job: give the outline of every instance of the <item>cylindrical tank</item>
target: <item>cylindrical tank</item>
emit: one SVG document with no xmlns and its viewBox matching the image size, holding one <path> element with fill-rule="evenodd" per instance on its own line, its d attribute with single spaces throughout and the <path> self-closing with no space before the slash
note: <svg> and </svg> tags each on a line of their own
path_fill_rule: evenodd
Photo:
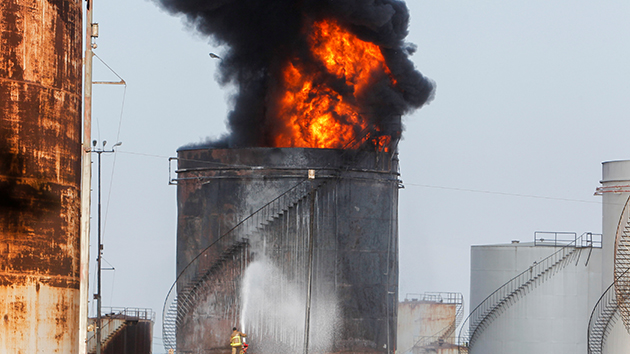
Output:
<svg viewBox="0 0 630 354">
<path fill-rule="evenodd" d="M 76 353 L 78 349 L 79 279 L 79 199 L 80 168 L 82 45 L 82 2 L 77 0 L 59 0 L 37 1 L 8 0 L 0 2 L 0 353 Z"/>
<path fill-rule="evenodd" d="M 617 230 L 624 207 L 630 195 L 630 160 L 621 160 L 619 161 L 608 161 L 602 163 L 602 178 L 600 191 L 602 196 L 602 249 L 603 253 L 602 260 L 602 292 L 606 290 L 613 282 L 614 278 L 615 264 L 615 246 Z M 624 325 L 623 321 L 620 320 L 613 323 L 603 348 L 603 353 L 630 353 L 630 336 Z"/>
<path fill-rule="evenodd" d="M 496 290 L 515 276 L 525 271 L 532 270 L 532 274 L 526 272 L 520 283 L 499 292 L 503 297 L 523 285 L 526 289 L 507 299 L 480 331 L 469 352 L 473 354 L 504 353 L 524 354 L 529 353 L 558 353 L 569 354 L 586 352 L 588 320 L 592 309 L 601 294 L 599 290 L 601 266 L 601 248 L 573 248 L 571 255 L 558 263 L 540 262 L 561 248 L 557 246 L 535 245 L 533 243 L 510 243 L 512 244 L 471 246 L 471 277 L 470 308 L 474 309 Z M 537 264 L 547 265 L 548 271 L 539 276 Z"/>
<path fill-rule="evenodd" d="M 392 153 L 368 151 L 292 148 L 251 148 L 247 149 L 181 149 L 178 153 L 178 222 L 177 263 L 178 275 L 205 247 L 212 246 L 208 257 L 219 257 L 234 244 L 235 239 L 222 237 L 250 215 L 256 215 L 255 228 L 262 230 L 248 236 L 248 259 L 242 271 L 221 270 L 225 276 L 238 278 L 237 287 L 224 291 L 215 291 L 196 298 L 203 305 L 199 311 L 193 311 L 177 327 L 177 346 L 179 350 L 203 350 L 220 353 L 230 351 L 226 345 L 233 325 L 248 333 L 248 340 L 259 353 L 283 351 L 279 347 L 293 341 L 302 346 L 304 328 L 304 316 L 298 319 L 283 317 L 294 305 L 296 314 L 304 314 L 304 304 L 312 305 L 309 348 L 326 334 L 329 341 L 326 352 L 363 353 L 392 353 L 395 348 L 398 274 L 397 205 L 399 180 L 397 160 Z M 250 299 L 242 287 L 255 288 L 260 279 L 268 279 L 269 269 L 275 269 L 274 283 L 260 286 Z M 259 265 L 260 276 L 247 275 L 250 262 L 265 259 L 272 259 L 269 265 Z M 260 209 L 280 196 L 287 198 L 286 206 L 279 202 L 261 215 Z M 303 196 L 286 197 L 303 183 L 307 183 Z M 228 288 L 224 278 L 217 278 L 211 286 Z M 187 284 L 177 282 L 180 300 Z M 332 316 L 335 322 L 328 326 L 321 324 Z M 279 303 L 281 308 L 270 309 L 269 303 Z M 295 325 L 296 333 L 288 333 L 285 329 Z M 309 273 L 312 281 L 312 290 L 307 288 Z M 266 303 L 255 300 L 266 296 L 270 299 Z M 312 246 L 312 258 L 308 258 L 310 241 Z M 292 291 L 297 294 L 295 298 L 288 296 Z M 241 281 L 245 277 L 254 281 Z"/>
<path fill-rule="evenodd" d="M 398 304 L 397 353 L 406 354 L 427 353 L 450 354 L 459 354 L 461 349 L 457 346 L 455 334 L 458 324 L 458 315 L 463 314 L 463 296 L 458 293 L 426 293 L 424 294 L 408 294 L 404 301 Z"/>
<path fill-rule="evenodd" d="M 610 161 L 602 163 L 602 188 L 600 188 L 602 197 L 602 237 L 603 260 L 602 292 L 613 282 L 615 241 L 617 229 L 623 209 L 630 194 L 630 160 L 624 161 Z"/>
</svg>

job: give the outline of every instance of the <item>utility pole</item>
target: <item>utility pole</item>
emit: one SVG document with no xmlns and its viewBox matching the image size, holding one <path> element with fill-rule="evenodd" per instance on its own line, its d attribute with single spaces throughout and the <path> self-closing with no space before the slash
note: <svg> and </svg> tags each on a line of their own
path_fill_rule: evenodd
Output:
<svg viewBox="0 0 630 354">
<path fill-rule="evenodd" d="M 98 199 L 97 203 L 98 207 L 97 243 L 98 243 L 97 260 L 97 293 L 93 295 L 97 302 L 96 340 L 97 345 L 96 348 L 96 354 L 101 354 L 101 310 L 102 306 L 101 285 L 101 275 L 102 253 L 103 247 L 101 237 L 101 158 L 102 153 L 113 153 L 115 152 L 114 148 L 121 145 L 123 143 L 119 142 L 112 146 L 112 150 L 105 150 L 106 141 L 103 141 L 101 147 L 96 149 L 97 141 L 94 139 L 93 144 L 94 149 L 90 151 L 98 154 L 98 159 Z"/>
</svg>

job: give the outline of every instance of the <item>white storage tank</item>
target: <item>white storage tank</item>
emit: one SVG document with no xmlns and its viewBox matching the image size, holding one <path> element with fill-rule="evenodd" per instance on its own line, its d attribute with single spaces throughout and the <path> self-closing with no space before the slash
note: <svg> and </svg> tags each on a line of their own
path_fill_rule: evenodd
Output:
<svg viewBox="0 0 630 354">
<path fill-rule="evenodd" d="M 610 161 L 602 163 L 602 176 L 601 187 L 597 189 L 598 194 L 602 194 L 602 223 L 603 245 L 603 265 L 602 290 L 605 290 L 613 282 L 615 238 L 616 233 L 621 214 L 630 194 L 630 160 L 624 160 L 622 161 Z"/>
<path fill-rule="evenodd" d="M 601 293 L 604 293 L 614 281 L 616 237 L 618 227 L 620 223 L 625 224 L 627 220 L 621 220 L 623 211 L 630 195 L 630 160 L 623 160 L 619 161 L 610 161 L 602 163 L 602 176 L 601 187 L 596 190 L 602 197 L 602 222 L 603 244 Z M 604 338 L 591 338 L 595 343 L 591 345 L 589 353 L 599 353 L 598 350 L 605 354 L 621 354 L 630 353 L 630 336 L 622 320 L 619 319 L 618 309 L 612 320 L 603 320 L 609 327 L 607 331 L 608 335 Z M 595 314 L 591 321 L 597 320 Z"/>
<path fill-rule="evenodd" d="M 469 335 L 463 339 L 469 342 L 469 354 L 517 354 L 546 353 L 563 354 L 586 353 L 588 320 L 593 306 L 600 297 L 601 271 L 601 235 L 584 234 L 580 237 L 572 233 L 539 233 L 534 242 L 524 243 L 514 241 L 508 244 L 471 246 L 471 314 L 465 324 L 470 326 Z"/>
</svg>

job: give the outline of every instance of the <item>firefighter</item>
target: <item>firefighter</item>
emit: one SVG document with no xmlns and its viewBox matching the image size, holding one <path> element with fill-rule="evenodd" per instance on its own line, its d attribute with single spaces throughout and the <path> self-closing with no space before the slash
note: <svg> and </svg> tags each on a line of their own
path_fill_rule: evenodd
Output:
<svg viewBox="0 0 630 354">
<path fill-rule="evenodd" d="M 242 354 L 244 353 L 243 348 L 243 337 L 246 337 L 246 333 L 239 332 L 235 326 L 232 333 L 230 337 L 230 345 L 232 349 L 232 354 L 237 354 L 238 350 L 238 354 Z"/>
</svg>

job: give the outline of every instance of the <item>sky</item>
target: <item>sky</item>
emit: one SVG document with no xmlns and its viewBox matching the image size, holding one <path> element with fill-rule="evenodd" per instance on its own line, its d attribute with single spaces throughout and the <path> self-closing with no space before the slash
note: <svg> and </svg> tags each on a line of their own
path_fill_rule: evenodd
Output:
<svg viewBox="0 0 630 354">
<path fill-rule="evenodd" d="M 411 17 L 408 41 L 417 45 L 418 51 L 411 57 L 417 69 L 437 83 L 434 101 L 404 118 L 403 141 L 399 144 L 401 177 L 405 187 L 399 191 L 400 299 L 409 293 L 462 292 L 468 308 L 471 245 L 533 241 L 534 231 L 601 232 L 601 198 L 592 194 L 599 185 L 602 161 L 629 159 L 630 93 L 630 3 L 626 1 L 538 0 L 490 1 L 408 0 Z M 151 308 L 155 311 L 154 353 L 164 353 L 161 336 L 162 305 L 175 277 L 176 227 L 176 187 L 169 183 L 169 160 L 180 146 L 224 134 L 231 88 L 219 86 L 215 79 L 217 64 L 208 54 L 224 50 L 193 31 L 182 19 L 168 14 L 150 0 L 94 0 L 94 20 L 99 26 L 94 72 L 94 81 L 126 81 L 126 86 L 94 85 L 93 140 L 123 143 L 114 154 L 102 154 L 102 208 L 104 256 L 103 275 L 103 306 Z M 92 241 L 91 274 L 95 274 L 96 241 Z M 93 203 L 97 200 L 96 172 L 94 168 Z M 96 231 L 96 213 L 91 228 Z M 93 280 L 89 292 L 95 292 Z"/>
</svg>

